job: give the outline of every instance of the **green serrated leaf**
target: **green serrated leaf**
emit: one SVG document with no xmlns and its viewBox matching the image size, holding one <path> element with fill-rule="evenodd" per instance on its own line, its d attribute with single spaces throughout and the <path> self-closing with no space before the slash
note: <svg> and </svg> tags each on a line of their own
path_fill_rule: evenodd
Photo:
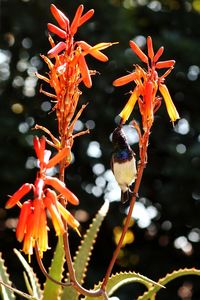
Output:
<svg viewBox="0 0 200 300">
<path fill-rule="evenodd" d="M 200 270 L 193 268 L 189 269 L 185 268 L 186 269 L 180 269 L 171 273 L 168 274 L 164 277 L 159 280 L 158 283 L 162 285 L 165 285 L 171 281 L 179 277 L 189 275 L 193 275 L 200 276 Z M 157 285 L 158 286 L 153 286 L 141 296 L 138 297 L 137 300 L 146 300 L 151 299 L 151 297 L 157 293 L 160 289 L 161 288 Z"/>
<path fill-rule="evenodd" d="M 17 289 L 12 287 L 9 285 L 0 280 L 0 287 L 1 285 L 6 288 L 12 292 L 13 292 L 27 299 L 32 300 L 40 300 L 32 296 Z M 10 300 L 12 298 L 5 298 L 6 300 Z"/>
<path fill-rule="evenodd" d="M 84 277 L 85 279 L 87 267 L 92 253 L 94 243 L 95 243 L 98 232 L 103 221 L 108 211 L 109 207 L 109 203 L 110 202 L 106 201 L 96 215 L 86 233 L 84 236 L 82 241 L 74 258 L 73 263 L 76 275 L 77 280 L 81 285 L 84 281 Z M 73 300 L 77 300 L 79 295 L 77 291 L 72 287 L 66 287 L 68 288 L 64 288 L 63 293 L 61 299 L 64 300 L 68 299 Z"/>
<path fill-rule="evenodd" d="M 26 272 L 24 270 L 23 274 L 25 282 L 25 284 L 29 294 L 32 295 L 33 295 L 33 291 L 31 285 L 29 281 L 29 279 Z"/>
<path fill-rule="evenodd" d="M 40 299 L 42 294 L 42 291 L 40 286 L 39 281 L 31 266 L 30 266 L 20 252 L 16 249 L 13 249 L 14 253 L 16 254 L 23 266 L 26 272 L 29 279 L 32 292 L 31 296 L 32 295 L 35 298 Z M 28 292 L 30 290 L 29 287 L 29 285 L 27 285 Z"/>
<path fill-rule="evenodd" d="M 61 281 L 63 276 L 63 266 L 65 261 L 64 257 L 65 257 L 63 245 L 63 240 L 61 236 L 59 236 L 57 245 L 51 264 L 49 271 L 49 275 L 58 281 Z M 47 279 L 45 283 L 43 296 L 42 299 L 43 300 L 55 300 L 60 299 L 60 295 L 62 290 L 62 287 L 59 285 L 54 283 L 49 279 Z"/>
<path fill-rule="evenodd" d="M 11 286 L 11 282 L 9 278 L 9 276 L 7 272 L 7 267 L 6 269 L 4 258 L 3 260 L 2 255 L 0 252 L 0 277 L 1 281 L 10 286 Z M 16 299 L 16 298 L 12 290 L 8 289 L 3 285 L 1 283 L 0 288 L 0 295 L 2 296 L 2 300 L 12 300 Z"/>
<path fill-rule="evenodd" d="M 149 289 L 151 287 L 155 285 L 160 287 L 161 288 L 163 287 L 161 284 L 157 283 L 150 279 L 138 273 L 132 272 L 122 272 L 112 275 L 109 279 L 106 288 L 106 292 L 108 296 L 112 296 L 115 291 L 122 286 L 129 283 L 138 282 L 144 285 Z M 98 300 L 96 299 L 102 300 L 104 299 L 102 295 L 102 297 L 91 297 L 87 296 L 83 299 L 86 300 L 91 300 L 89 299 Z M 96 289 L 100 288 L 101 284 L 101 282 L 94 288 Z"/>
</svg>

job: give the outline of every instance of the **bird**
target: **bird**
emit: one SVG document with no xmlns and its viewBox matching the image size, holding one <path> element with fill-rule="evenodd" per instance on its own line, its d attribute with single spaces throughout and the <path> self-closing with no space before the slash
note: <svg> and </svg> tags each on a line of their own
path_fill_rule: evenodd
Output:
<svg viewBox="0 0 200 300">
<path fill-rule="evenodd" d="M 111 168 L 115 178 L 121 190 L 121 201 L 123 204 L 128 201 L 133 193 L 132 189 L 132 185 L 135 181 L 137 177 L 137 170 L 136 165 L 135 154 L 128 143 L 126 136 L 122 128 L 123 127 L 119 125 L 113 132 L 112 135 L 113 151 L 111 161 Z"/>
</svg>

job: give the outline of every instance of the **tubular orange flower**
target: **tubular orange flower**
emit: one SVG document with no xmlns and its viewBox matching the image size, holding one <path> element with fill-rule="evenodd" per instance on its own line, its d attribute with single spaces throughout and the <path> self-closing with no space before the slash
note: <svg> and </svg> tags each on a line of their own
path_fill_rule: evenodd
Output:
<svg viewBox="0 0 200 300">
<path fill-rule="evenodd" d="M 77 10 L 74 18 L 71 24 L 70 31 L 71 34 L 74 35 L 76 33 L 79 26 L 79 23 L 81 18 L 82 12 L 83 14 L 84 7 L 83 5 L 79 5 L 78 9 Z"/>
<path fill-rule="evenodd" d="M 127 103 L 123 109 L 120 114 L 121 119 L 123 120 L 127 120 L 129 117 L 138 99 L 138 87 L 136 87 L 133 92 L 132 92 L 130 97 Z"/>
<path fill-rule="evenodd" d="M 47 224 L 46 213 L 44 209 L 42 209 L 39 220 L 39 228 L 40 228 L 37 241 L 38 241 L 38 245 L 40 253 L 41 258 L 44 252 L 48 249 L 48 241 Z"/>
<path fill-rule="evenodd" d="M 66 147 L 59 151 L 54 157 L 50 159 L 51 151 L 45 149 L 46 144 L 46 140 L 44 137 L 40 138 L 34 137 L 34 148 L 40 164 L 39 163 L 40 168 L 37 174 L 34 184 L 24 183 L 22 187 L 15 192 L 6 203 L 6 208 L 10 208 L 17 204 L 22 198 L 32 190 L 33 192 L 33 198 L 26 201 L 21 205 L 21 209 L 16 231 L 16 236 L 18 241 L 23 242 L 23 251 L 30 256 L 33 252 L 33 248 L 35 247 L 35 242 L 37 241 L 41 257 L 48 248 L 47 222 L 46 219 L 46 209 L 48 209 L 50 213 L 53 225 L 57 235 L 64 234 L 65 230 L 65 225 L 63 222 L 62 218 L 79 233 L 78 229 L 79 223 L 73 217 L 60 203 L 59 203 L 56 192 L 46 187 L 48 185 L 55 189 L 70 202 L 76 206 L 79 202 L 78 198 L 67 188 L 63 182 L 56 178 L 50 176 L 46 176 L 47 169 L 55 166 L 69 154 L 70 147 Z"/>
<path fill-rule="evenodd" d="M 60 193 L 65 196 L 66 200 L 68 200 L 71 204 L 76 205 L 80 204 L 79 203 L 79 201 L 77 197 L 65 186 L 64 182 L 60 181 L 58 178 L 46 176 L 45 180 L 45 184 L 51 186 Z"/>
<path fill-rule="evenodd" d="M 33 218 L 34 216 L 32 212 L 29 216 L 28 220 L 27 218 L 26 230 L 23 241 L 23 247 L 22 251 L 26 254 L 30 255 L 29 256 L 33 254 L 33 250 L 35 243 L 34 239 L 33 238 L 33 228 L 32 226 L 33 222 Z"/>
<path fill-rule="evenodd" d="M 54 57 L 64 50 L 65 48 L 66 50 L 66 44 L 64 42 L 60 42 L 50 50 L 49 49 L 48 54 L 49 58 L 53 58 Z"/>
<path fill-rule="evenodd" d="M 57 207 L 59 211 L 62 216 L 70 226 L 76 230 L 79 235 L 80 235 L 79 230 L 78 232 L 78 227 L 80 226 L 79 222 L 73 217 L 71 213 L 62 206 L 60 202 L 57 202 Z"/>
<path fill-rule="evenodd" d="M 135 53 L 144 63 L 148 64 L 148 58 L 144 53 L 137 45 L 134 41 L 131 40 L 130 43 L 129 42 L 131 48 Z"/>
<path fill-rule="evenodd" d="M 174 122 L 178 119 L 180 118 L 175 106 L 174 105 L 168 90 L 167 86 L 163 84 L 160 84 L 159 87 L 160 93 L 162 94 L 163 98 L 165 101 L 166 107 L 169 115 L 172 122 Z"/>
<path fill-rule="evenodd" d="M 137 65 L 134 72 L 122 77 L 116 79 L 113 83 L 114 86 L 120 86 L 128 83 L 134 80 L 136 87 L 132 92 L 131 96 L 123 109 L 120 114 L 121 119 L 121 123 L 124 124 L 128 119 L 137 101 L 139 105 L 139 109 L 142 117 L 143 129 L 145 131 L 151 127 L 153 123 L 154 119 L 154 115 L 160 105 L 160 97 L 156 95 L 159 90 L 165 102 L 169 116 L 172 122 L 174 122 L 179 119 L 179 115 L 174 105 L 168 90 L 164 82 L 165 78 L 171 71 L 175 63 L 175 60 L 158 61 L 162 54 L 165 49 L 161 46 L 154 56 L 154 52 L 152 40 L 149 35 L 147 38 L 147 48 L 148 56 L 140 49 L 134 41 L 130 41 L 130 46 L 133 51 L 147 66 L 147 71 L 143 69 Z M 168 69 L 163 75 L 159 77 L 156 69 L 164 69 L 164 68 Z"/>
<path fill-rule="evenodd" d="M 40 230 L 44 230 L 43 229 L 39 227 L 40 222 L 40 218 L 42 210 L 44 210 L 44 206 L 43 201 L 37 198 L 34 198 L 33 202 L 32 200 L 33 211 L 33 215 L 32 232 L 32 237 L 34 240 L 38 240 Z"/>
<path fill-rule="evenodd" d="M 57 153 L 54 157 L 50 159 L 46 165 L 47 170 L 49 168 L 51 168 L 56 165 L 62 160 L 70 155 L 70 149 L 71 148 L 67 147 L 65 148 L 64 148 Z"/>
<path fill-rule="evenodd" d="M 66 20 L 63 16 L 61 11 L 58 9 L 57 8 L 54 4 L 51 4 L 50 7 L 51 12 L 54 17 L 62 29 L 66 30 L 68 26 L 68 22 L 66 22 Z"/>
<path fill-rule="evenodd" d="M 137 77 L 138 77 L 136 72 L 132 72 L 134 73 L 131 73 L 122 77 L 121 77 L 117 79 L 113 82 L 113 85 L 117 87 L 117 86 L 121 86 L 137 79 Z"/>
<path fill-rule="evenodd" d="M 92 17 L 94 13 L 94 9 L 91 9 L 83 15 L 79 20 L 79 28 L 81 26 L 86 22 Z"/>
<path fill-rule="evenodd" d="M 82 76 L 82 79 L 86 87 L 90 88 L 92 85 L 92 83 L 90 73 L 86 63 L 85 59 L 83 55 L 80 55 L 79 58 L 78 62 L 79 64 L 80 72 Z"/>
<path fill-rule="evenodd" d="M 77 43 L 84 51 L 86 55 L 87 53 L 91 55 L 95 58 L 103 62 L 104 62 L 108 61 L 108 57 L 97 49 L 97 47 L 93 47 L 84 41 L 81 41 Z M 112 44 L 110 43 L 105 43 L 109 46 L 108 47 Z"/>
<path fill-rule="evenodd" d="M 64 229 L 64 231 L 65 231 L 61 217 L 62 216 L 67 223 L 79 233 L 78 228 L 80 224 L 79 223 L 70 213 L 71 212 L 67 211 L 59 201 L 57 201 L 57 197 L 56 193 L 48 188 L 47 187 L 46 194 L 46 198 L 45 196 L 44 202 L 47 208 L 48 208 L 51 215 L 52 221 L 55 222 L 54 227 L 57 234 L 57 235 L 61 234 L 59 233 L 60 231 L 62 235 L 63 234 L 62 230 Z"/>
<path fill-rule="evenodd" d="M 21 208 L 20 214 L 16 230 L 16 236 L 18 241 L 22 242 L 23 239 L 26 232 L 27 221 L 29 218 L 32 212 L 32 201 L 30 200 L 28 200 L 24 202 Z"/>
<path fill-rule="evenodd" d="M 47 208 L 48 209 L 51 216 L 52 222 L 57 236 L 58 235 L 63 235 L 65 231 L 64 225 L 62 221 L 61 217 L 57 209 L 55 204 L 53 202 L 51 197 L 46 196 L 44 199 L 44 203 Z"/>
<path fill-rule="evenodd" d="M 18 201 L 20 201 L 23 196 L 24 196 L 28 193 L 30 192 L 30 191 L 33 187 L 33 185 L 28 183 L 26 183 L 22 185 L 10 198 L 7 202 L 5 207 L 8 209 L 9 209 L 16 205 Z"/>
<path fill-rule="evenodd" d="M 49 31 L 59 36 L 60 38 L 65 39 L 66 37 L 66 32 L 58 27 L 50 23 L 48 23 L 47 26 Z"/>
</svg>

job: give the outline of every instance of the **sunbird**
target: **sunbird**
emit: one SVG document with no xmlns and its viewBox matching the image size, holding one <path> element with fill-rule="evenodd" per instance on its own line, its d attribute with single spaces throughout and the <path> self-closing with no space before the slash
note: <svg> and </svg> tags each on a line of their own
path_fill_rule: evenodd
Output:
<svg viewBox="0 0 200 300">
<path fill-rule="evenodd" d="M 135 158 L 135 154 L 128 143 L 126 136 L 123 130 L 121 125 L 119 125 L 113 132 L 112 137 L 113 149 L 114 147 L 113 152 L 111 160 L 111 167 L 116 180 L 121 189 L 121 202 L 124 203 L 129 200 L 130 200 L 131 194 L 133 194 L 132 188 L 132 184 L 134 183 L 137 176 L 136 162 Z"/>
</svg>

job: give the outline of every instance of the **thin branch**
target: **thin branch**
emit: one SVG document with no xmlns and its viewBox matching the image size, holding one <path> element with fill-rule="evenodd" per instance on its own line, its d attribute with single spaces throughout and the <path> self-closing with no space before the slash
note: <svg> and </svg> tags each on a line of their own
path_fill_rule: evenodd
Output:
<svg viewBox="0 0 200 300">
<path fill-rule="evenodd" d="M 72 136 L 73 138 L 73 139 L 80 136 L 87 134 L 91 133 L 90 132 L 89 128 L 88 130 L 87 128 L 86 130 L 78 132 Z"/>
<path fill-rule="evenodd" d="M 43 126 L 36 124 L 34 128 L 33 127 L 33 131 L 34 129 L 39 130 L 37 129 L 44 131 L 45 133 L 49 135 L 53 142 L 54 143 L 50 145 L 57 149 L 59 150 L 60 148 L 60 141 L 51 133 L 49 129 Z M 47 140 L 48 143 L 50 144 L 50 141 Z"/>
<path fill-rule="evenodd" d="M 41 259 L 38 247 L 38 244 L 36 240 L 35 245 L 35 252 L 38 264 L 42 272 L 46 278 L 47 278 L 56 284 L 66 287 L 73 285 L 69 282 L 63 282 L 65 283 L 58 281 L 49 275 L 45 268 Z"/>
<path fill-rule="evenodd" d="M 146 165 L 147 150 L 150 131 L 148 131 L 144 133 L 143 138 L 145 138 L 143 142 L 143 146 L 141 158 L 138 169 L 138 173 L 134 188 L 133 193 L 130 204 L 128 213 L 122 232 L 118 243 L 108 267 L 103 282 L 101 286 L 102 289 L 105 290 L 107 284 L 112 271 L 114 265 L 118 256 L 120 249 L 121 249 L 124 238 L 128 229 L 135 203 L 136 199 L 140 186 L 143 174 L 144 169 Z"/>
<path fill-rule="evenodd" d="M 106 292 L 101 288 L 97 290 L 88 290 L 81 286 L 78 282 L 76 278 L 75 272 L 73 266 L 70 250 L 69 245 L 68 235 L 66 232 L 63 236 L 64 247 L 65 251 L 67 265 L 70 278 L 70 280 L 74 288 L 81 294 L 85 296 L 94 297 L 98 297 L 103 296 L 105 300 L 109 299 L 108 298 Z"/>
</svg>

